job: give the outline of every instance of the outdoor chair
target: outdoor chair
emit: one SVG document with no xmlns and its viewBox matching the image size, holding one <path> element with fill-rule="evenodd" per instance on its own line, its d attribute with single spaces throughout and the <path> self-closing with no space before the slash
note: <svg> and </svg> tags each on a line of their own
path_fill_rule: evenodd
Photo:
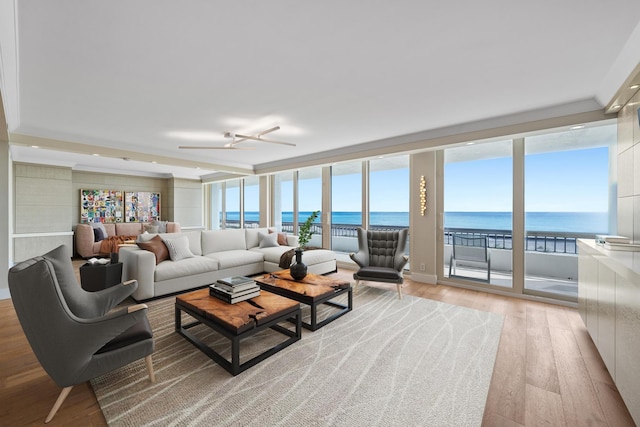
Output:
<svg viewBox="0 0 640 427">
<path fill-rule="evenodd" d="M 389 231 L 367 230 L 360 227 L 357 229 L 359 249 L 358 253 L 351 253 L 350 258 L 357 263 L 360 268 L 353 276 L 355 280 L 354 290 L 357 290 L 360 280 L 379 282 L 396 283 L 398 295 L 402 300 L 403 269 L 409 258 L 404 254 L 408 233 L 408 229 Z"/>
<path fill-rule="evenodd" d="M 459 260 L 465 265 L 486 267 L 487 275 L 486 282 L 490 283 L 491 264 L 490 253 L 488 249 L 488 240 L 486 236 L 469 236 L 465 234 L 453 233 L 453 239 L 452 252 L 450 257 L 449 266 L 449 277 L 462 277 L 469 278 L 469 276 L 456 275 L 456 268 Z"/>
<path fill-rule="evenodd" d="M 45 255 L 36 257 L 20 263 L 10 269 L 8 275 L 9 288 L 17 316 L 32 349 L 43 368 L 58 386 L 63 388 L 44 423 L 51 421 L 74 385 L 82 383 L 144 357 L 151 382 L 155 381 L 151 357 L 154 347 L 151 328 L 147 318 L 147 306 L 143 304 L 117 308 L 107 313 L 124 292 L 120 288 L 110 292 L 78 293 L 65 287 L 76 281 L 67 247 L 59 248 Z M 78 302 L 73 296 L 86 303 L 87 307 L 75 307 L 76 313 L 71 307 Z M 128 285 L 132 293 L 136 289 L 137 283 Z"/>
</svg>

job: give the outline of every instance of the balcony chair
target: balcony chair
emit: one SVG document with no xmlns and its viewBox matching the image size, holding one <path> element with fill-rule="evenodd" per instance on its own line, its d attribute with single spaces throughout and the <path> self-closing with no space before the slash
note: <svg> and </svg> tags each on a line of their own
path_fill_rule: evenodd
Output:
<svg viewBox="0 0 640 427">
<path fill-rule="evenodd" d="M 404 254 L 408 233 L 408 229 L 389 231 L 366 230 L 360 227 L 357 229 L 359 250 L 356 254 L 351 252 L 350 257 L 361 268 L 353 275 L 355 282 L 354 290 L 357 290 L 360 280 L 391 283 L 396 283 L 399 299 L 402 299 L 403 269 L 409 258 Z"/>
<path fill-rule="evenodd" d="M 106 314 L 125 293 L 135 291 L 137 282 L 119 286 L 93 293 L 83 291 L 75 278 L 68 248 L 62 246 L 43 256 L 39 256 L 20 263 L 10 269 L 8 275 L 9 288 L 17 316 L 32 349 L 43 368 L 58 386 L 63 388 L 44 423 L 48 423 L 52 419 L 74 386 L 144 357 L 151 382 L 155 382 L 151 357 L 154 347 L 151 328 L 147 318 L 147 306 L 143 304 L 117 308 Z M 77 306 L 80 301 L 86 302 L 86 307 Z M 77 289 L 68 288 L 75 282 Z"/>
<path fill-rule="evenodd" d="M 490 254 L 488 247 L 488 237 L 471 236 L 454 233 L 453 238 L 452 252 L 450 257 L 449 268 L 449 277 L 456 277 L 471 278 L 467 276 L 456 275 L 456 270 L 457 262 L 460 261 L 466 265 L 486 267 L 487 273 L 486 283 L 490 282 L 491 263 Z M 475 279 L 484 281 L 483 279 Z"/>
</svg>

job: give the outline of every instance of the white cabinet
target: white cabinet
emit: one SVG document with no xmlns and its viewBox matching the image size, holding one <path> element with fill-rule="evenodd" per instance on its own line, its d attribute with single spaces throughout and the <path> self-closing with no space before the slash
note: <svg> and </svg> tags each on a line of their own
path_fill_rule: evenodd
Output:
<svg viewBox="0 0 640 427">
<path fill-rule="evenodd" d="M 579 251 L 578 302 L 581 316 L 599 352 L 635 422 L 640 425 L 640 371 L 638 367 L 638 358 L 640 354 L 640 252 L 608 251 L 598 245 L 592 240 L 580 240 L 578 243 Z"/>
</svg>

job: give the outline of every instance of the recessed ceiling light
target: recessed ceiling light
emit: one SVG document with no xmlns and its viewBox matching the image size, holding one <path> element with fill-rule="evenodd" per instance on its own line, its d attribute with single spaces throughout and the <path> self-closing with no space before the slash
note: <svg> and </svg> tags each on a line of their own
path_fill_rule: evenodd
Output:
<svg viewBox="0 0 640 427">
<path fill-rule="evenodd" d="M 613 109 L 617 109 L 621 108 L 621 106 L 617 104 L 615 105 L 614 105 L 610 108 Z"/>
<path fill-rule="evenodd" d="M 585 125 L 576 125 L 569 128 L 572 130 L 576 130 L 585 128 Z"/>
<path fill-rule="evenodd" d="M 151 161 L 152 164 L 157 164 L 157 161 Z"/>
<path fill-rule="evenodd" d="M 36 145 L 32 145 L 31 147 L 36 149 L 39 148 L 40 148 L 40 147 Z"/>
<path fill-rule="evenodd" d="M 472 142 L 467 142 L 466 145 L 473 145 L 476 143 Z"/>
<path fill-rule="evenodd" d="M 632 85 L 628 88 L 631 89 L 632 89 L 632 90 L 640 88 L 640 84 L 636 84 Z"/>
<path fill-rule="evenodd" d="M 97 153 L 93 153 L 92 155 L 98 157 L 101 155 Z"/>
</svg>

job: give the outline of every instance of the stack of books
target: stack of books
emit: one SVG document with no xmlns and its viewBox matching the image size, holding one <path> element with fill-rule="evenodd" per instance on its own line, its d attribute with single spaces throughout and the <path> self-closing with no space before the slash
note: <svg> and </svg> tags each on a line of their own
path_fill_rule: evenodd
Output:
<svg viewBox="0 0 640 427">
<path fill-rule="evenodd" d="M 250 278 L 242 276 L 235 276 L 227 278 L 220 279 L 214 284 L 210 285 L 209 290 L 210 295 L 220 299 L 228 303 L 232 304 L 252 298 L 260 295 L 260 288 L 254 280 Z"/>
</svg>

